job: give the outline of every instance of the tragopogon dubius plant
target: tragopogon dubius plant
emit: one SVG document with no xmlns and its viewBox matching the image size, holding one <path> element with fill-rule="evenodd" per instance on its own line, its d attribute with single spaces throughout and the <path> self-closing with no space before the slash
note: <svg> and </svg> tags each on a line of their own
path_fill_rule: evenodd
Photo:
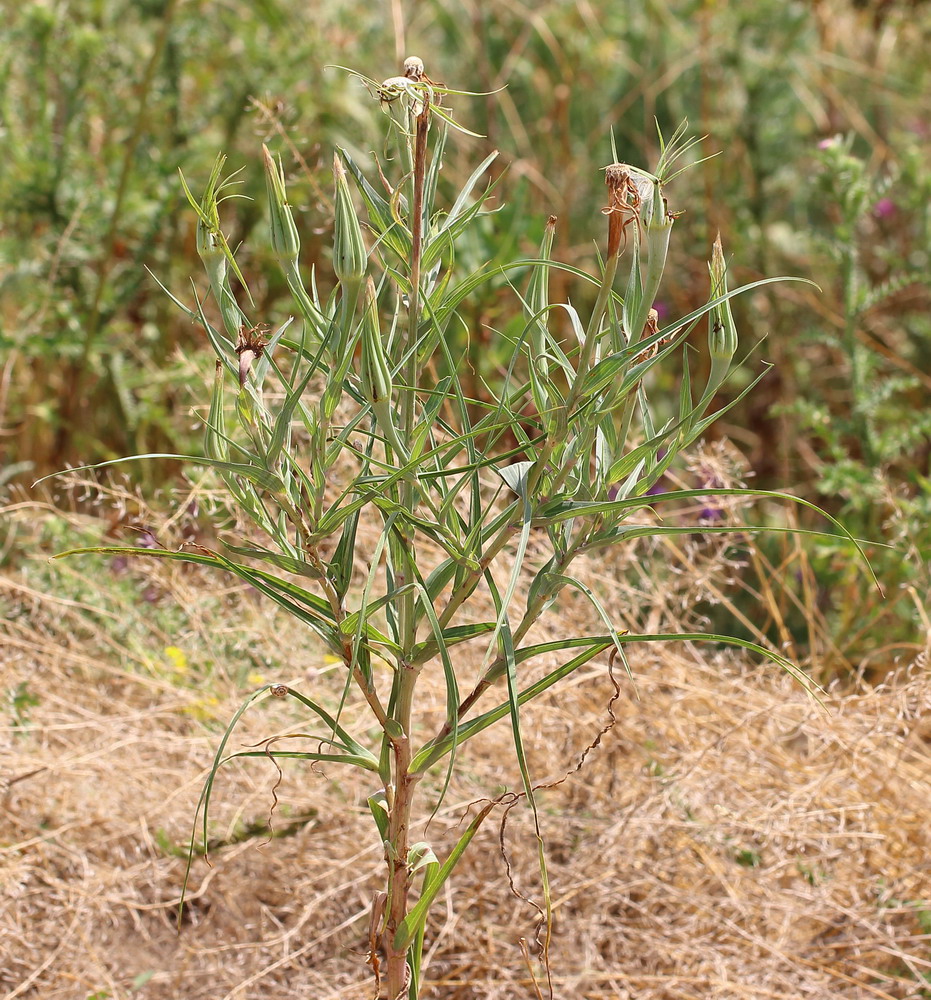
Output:
<svg viewBox="0 0 931 1000">
<path fill-rule="evenodd" d="M 661 329 L 654 306 L 677 213 L 667 207 L 666 188 L 691 145 L 682 127 L 665 143 L 653 172 L 617 162 L 607 167 L 607 241 L 603 263 L 595 277 L 553 259 L 556 218 L 546 223 L 537 256 L 459 273 L 456 248 L 485 214 L 494 185 L 482 183 L 496 153 L 479 164 L 451 203 L 441 203 L 440 173 L 448 135 L 460 128 L 447 104 L 452 90 L 431 82 L 413 57 L 400 75 L 380 83 L 362 78 L 387 114 L 389 160 L 368 174 L 344 149 L 335 153 L 334 289 L 326 298 L 300 274 L 300 245 L 280 163 L 264 149 L 272 247 L 293 296 L 295 316 L 272 330 L 233 294 L 231 276 L 242 277 L 220 227 L 222 157 L 198 202 L 198 244 L 221 321 L 216 325 L 201 305 L 178 304 L 205 332 L 217 358 L 203 457 L 188 460 L 217 471 L 239 521 L 252 521 L 252 531 L 227 540 L 225 551 L 117 549 L 220 569 L 237 576 L 298 620 L 342 666 L 346 680 L 342 700 L 278 683 L 267 685 L 247 698 L 222 739 L 202 797 L 204 831 L 216 769 L 235 756 L 295 757 L 361 769 L 370 776 L 373 832 L 384 848 L 384 889 L 373 902 L 370 961 L 382 998 L 417 1000 L 423 989 L 422 951 L 429 909 L 479 827 L 497 806 L 526 802 L 543 841 L 522 740 L 521 707 L 591 661 L 625 660 L 628 644 L 678 639 L 736 643 L 768 657 L 807 684 L 805 676 L 779 654 L 741 640 L 706 634 L 631 634 L 618 627 L 592 590 L 572 574 L 578 557 L 648 535 L 735 530 L 726 526 L 658 524 L 652 509 L 708 494 L 706 489 L 655 492 L 664 473 L 722 412 L 711 407 L 731 367 L 738 341 L 729 300 L 775 278 L 729 291 L 721 241 L 712 247 L 708 302 Z M 445 856 L 411 837 L 417 819 L 425 818 L 417 790 L 431 768 L 444 788 L 473 736 L 504 718 L 509 722 L 522 789 L 483 803 Z M 512 281 L 516 323 L 509 364 L 492 394 L 471 399 L 460 384 L 461 309 L 486 283 Z M 232 728 L 245 710 L 267 696 L 290 697 L 306 708 L 312 749 L 227 750 Z M 683 352 L 686 337 L 707 322 L 708 381 L 694 388 L 685 358 L 678 400 L 657 410 L 649 396 L 650 373 Z M 584 594 L 601 626 L 593 633 L 534 643 L 527 634 L 568 588 Z M 557 267 L 594 291 L 590 314 L 549 298 L 549 275 Z M 445 720 L 430 732 L 418 711 L 418 684 L 427 673 L 445 684 Z M 347 731 L 339 708 L 352 693 L 367 705 L 377 737 Z M 545 963 L 551 911 L 541 848 L 544 928 L 539 937 Z M 466 677 L 459 655 L 468 646 L 481 648 Z"/>
</svg>

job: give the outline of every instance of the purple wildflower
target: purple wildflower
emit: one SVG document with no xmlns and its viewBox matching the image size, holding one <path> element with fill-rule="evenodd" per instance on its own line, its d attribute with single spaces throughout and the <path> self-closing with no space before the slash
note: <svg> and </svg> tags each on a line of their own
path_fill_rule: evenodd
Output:
<svg viewBox="0 0 931 1000">
<path fill-rule="evenodd" d="M 896 214 L 897 205 L 891 198 L 885 197 L 877 201 L 873 207 L 872 214 L 876 219 L 886 219 Z"/>
</svg>

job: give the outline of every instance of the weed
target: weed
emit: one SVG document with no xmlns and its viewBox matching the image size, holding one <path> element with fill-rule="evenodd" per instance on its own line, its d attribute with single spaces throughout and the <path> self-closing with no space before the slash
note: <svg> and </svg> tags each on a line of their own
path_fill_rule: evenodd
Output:
<svg viewBox="0 0 931 1000">
<path fill-rule="evenodd" d="M 737 851 L 734 856 L 736 862 L 741 866 L 747 868 L 758 868 L 762 862 L 762 856 L 757 850 L 744 848 Z"/>
<path fill-rule="evenodd" d="M 576 771 L 614 725 L 620 689 L 612 664 L 626 664 L 630 644 L 691 640 L 730 643 L 766 656 L 814 692 L 810 681 L 786 657 L 751 642 L 713 633 L 634 634 L 618 626 L 573 565 L 580 557 L 646 538 L 733 533 L 731 525 L 659 524 L 650 512 L 676 501 L 707 500 L 710 491 L 657 488 L 677 457 L 698 441 L 725 409 L 713 409 L 738 347 L 731 300 L 776 278 L 730 290 L 722 241 L 713 242 L 705 304 L 663 326 L 654 307 L 676 218 L 667 201 L 668 187 L 695 156 L 684 126 L 664 139 L 653 171 L 616 161 L 607 167 L 607 254 L 594 277 L 558 262 L 553 255 L 557 219 L 548 220 L 536 255 L 461 272 L 456 248 L 489 212 L 496 181 L 484 179 L 496 156 L 490 153 L 447 201 L 441 171 L 450 135 L 463 131 L 452 105 L 463 93 L 432 82 L 418 59 L 409 58 L 400 74 L 381 82 L 357 75 L 387 116 L 387 160 L 370 173 L 344 148 L 335 157 L 334 287 L 327 295 L 301 275 L 301 245 L 280 161 L 264 149 L 272 250 L 293 300 L 295 318 L 269 325 L 250 292 L 234 293 L 242 273 L 220 222 L 223 203 L 236 193 L 219 157 L 199 200 L 184 186 L 198 219 L 197 243 L 220 319 L 215 324 L 201 302 L 174 301 L 203 330 L 216 355 L 215 379 L 206 415 L 204 456 L 184 459 L 217 473 L 230 503 L 222 551 L 197 542 L 183 547 L 98 547 L 76 551 L 192 563 L 230 573 L 306 626 L 344 671 L 344 696 L 334 711 L 289 683 L 267 682 L 242 704 L 221 741 L 204 791 L 202 843 L 208 843 L 207 818 L 217 770 L 232 758 L 297 759 L 359 768 L 376 787 L 367 800 L 385 859 L 384 889 L 372 903 L 368 960 L 382 996 L 415 1000 L 423 991 L 423 948 L 430 909 L 482 824 L 499 806 L 503 825 L 513 806 L 526 803 L 540 850 L 539 957 L 548 980 L 552 912 L 538 794 L 525 754 L 520 710 L 584 665 L 604 656 L 612 690 L 607 722 L 581 755 Z M 443 797 L 469 741 L 503 718 L 510 724 L 521 787 L 475 804 L 467 826 L 445 856 L 410 836 L 428 773 Z M 513 314 L 500 340 L 510 355 L 495 394 L 467 395 L 462 385 L 461 308 L 487 281 L 503 278 L 513 287 Z M 301 733 L 269 738 L 257 749 L 227 750 L 233 730 L 245 710 L 267 698 L 295 699 L 310 719 Z M 590 602 L 602 631 L 534 642 L 530 630 L 573 592 Z M 549 293 L 553 274 L 567 274 L 594 293 L 587 315 Z M 706 321 L 705 379 L 695 385 L 682 355 L 686 336 Z M 426 672 L 444 677 L 443 721 L 433 722 L 418 700 L 418 682 Z M 673 406 L 651 399 L 652 379 L 676 357 L 684 374 Z M 376 738 L 348 731 L 341 708 L 352 695 L 366 704 Z M 793 498 L 765 491 L 712 489 L 723 497 Z M 555 314 L 567 318 L 569 337 L 555 331 Z"/>
<path fill-rule="evenodd" d="M 28 682 L 23 681 L 7 691 L 13 725 L 20 731 L 24 730 L 29 724 L 29 709 L 40 705 L 40 698 L 36 693 L 30 690 Z"/>
</svg>

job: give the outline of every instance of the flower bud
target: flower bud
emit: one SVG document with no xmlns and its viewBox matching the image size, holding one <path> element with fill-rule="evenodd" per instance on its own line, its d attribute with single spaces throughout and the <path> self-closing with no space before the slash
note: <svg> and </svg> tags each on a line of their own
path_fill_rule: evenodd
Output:
<svg viewBox="0 0 931 1000">
<path fill-rule="evenodd" d="M 385 352 L 377 312 L 377 303 L 373 284 L 369 281 L 367 285 L 361 339 L 360 376 L 362 394 L 377 410 L 380 405 L 392 400 L 393 386 L 389 364 Z"/>
<path fill-rule="evenodd" d="M 709 333 L 709 349 L 712 359 L 720 358 L 729 362 L 737 350 L 737 332 L 728 300 L 713 307 L 711 311 L 711 327 Z M 716 298 L 727 293 L 726 268 L 720 234 L 718 234 L 713 245 L 712 259 L 709 263 L 709 270 L 711 277 L 711 297 Z"/>
<path fill-rule="evenodd" d="M 669 212 L 659 182 L 638 176 L 637 181 L 643 201 L 641 220 L 644 235 L 645 259 L 646 266 L 642 281 L 642 290 L 639 308 L 632 321 L 632 331 L 638 331 L 648 318 L 663 277 L 672 228 L 677 214 Z"/>
<path fill-rule="evenodd" d="M 288 204 L 283 173 L 280 163 L 277 163 L 263 143 L 263 153 L 267 195 L 268 199 L 272 248 L 280 261 L 296 260 L 300 250 L 300 241 L 291 210 Z"/>
<path fill-rule="evenodd" d="M 215 289 L 221 288 L 227 279 L 228 265 L 225 251 L 218 233 L 199 219 L 196 231 L 196 250 L 206 269 L 212 285 Z"/>
<path fill-rule="evenodd" d="M 221 155 L 216 159 L 203 195 L 198 204 L 181 175 L 181 183 L 189 201 L 197 211 L 196 249 L 207 271 L 213 293 L 219 306 L 228 335 L 234 338 L 245 319 L 230 288 L 229 275 L 231 271 L 246 288 L 245 280 L 242 276 L 220 228 L 218 194 L 229 181 L 221 181 L 221 174 L 226 157 Z"/>
<path fill-rule="evenodd" d="M 649 210 L 643 212 L 645 235 L 647 263 L 649 275 L 645 283 L 646 289 L 645 297 L 651 305 L 665 266 L 671 232 L 676 215 L 668 211 L 666 200 L 662 194 L 660 184 L 648 181 L 651 197 L 649 201 Z M 655 283 L 649 279 L 655 274 Z"/>
<path fill-rule="evenodd" d="M 335 154 L 333 170 L 336 184 L 335 201 L 335 234 L 333 258 L 333 267 L 338 280 L 349 290 L 358 289 L 367 272 L 367 253 L 358 217 L 352 201 L 345 170 L 339 157 Z"/>
<path fill-rule="evenodd" d="M 709 315 L 709 353 L 711 361 L 711 369 L 704 395 L 707 400 L 718 389 L 729 371 L 732 359 L 736 352 L 738 341 L 736 327 L 728 300 L 712 306 Z M 709 270 L 711 278 L 711 300 L 715 299 L 727 293 L 726 265 L 719 233 L 713 245 L 712 259 L 709 263 Z"/>
<path fill-rule="evenodd" d="M 376 293 L 373 282 L 369 278 L 366 285 L 364 312 L 362 323 L 360 369 L 360 385 L 363 395 L 372 407 L 376 422 L 385 440 L 396 453 L 397 460 L 403 464 L 408 460 L 408 452 L 399 438 L 392 407 L 393 385 L 389 361 L 386 354 L 378 317 Z"/>
</svg>

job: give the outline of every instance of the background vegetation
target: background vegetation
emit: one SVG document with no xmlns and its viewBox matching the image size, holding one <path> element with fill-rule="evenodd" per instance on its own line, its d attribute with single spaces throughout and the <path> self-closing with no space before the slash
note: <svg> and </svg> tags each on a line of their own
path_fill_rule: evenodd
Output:
<svg viewBox="0 0 931 1000">
<path fill-rule="evenodd" d="M 265 254 L 263 179 L 254 167 L 262 140 L 283 155 L 301 237 L 304 270 L 326 265 L 332 222 L 331 150 L 337 142 L 360 154 L 376 142 L 372 102 L 329 63 L 350 64 L 376 77 L 389 76 L 407 53 L 421 53 L 432 78 L 488 95 L 456 104 L 457 115 L 486 137 L 462 145 L 469 164 L 496 147 L 507 170 L 498 191 L 500 207 L 469 250 L 478 262 L 537 247 L 546 216 L 559 216 L 558 256 L 572 264 L 590 263 L 612 128 L 622 160 L 647 165 L 657 157 L 655 119 L 667 135 L 686 117 L 712 158 L 676 181 L 678 281 L 660 290 L 670 315 L 688 312 L 705 299 L 708 275 L 687 262 L 702 261 L 720 229 L 735 283 L 780 273 L 805 275 L 822 290 L 787 284 L 736 302 L 746 362 L 719 398 L 735 397 L 766 361 L 774 365 L 759 389 L 730 412 L 700 461 L 669 474 L 685 485 L 715 487 L 750 480 L 754 487 L 792 491 L 841 516 L 854 534 L 877 542 L 869 552 L 886 594 L 881 596 L 843 548 L 774 538 L 728 547 L 659 545 L 650 558 L 649 602 L 634 562 L 617 573 L 619 593 L 654 623 L 739 628 L 804 663 L 823 681 L 878 682 L 926 656 L 931 619 L 931 316 L 927 278 L 931 248 L 931 84 L 927 57 L 931 9 L 920 0 L 727 3 L 710 0 L 475 2 L 299 3 L 292 0 L 44 0 L 10 6 L 0 28 L 0 478 L 10 496 L 0 548 L 4 578 L 4 674 L 12 747 L 60 730 L 65 712 L 36 679 L 35 658 L 47 657 L 56 684 L 69 663 L 83 688 L 107 689 L 106 655 L 119 665 L 112 695 L 117 720 L 144 712 L 148 693 L 177 729 L 210 723 L 213 702 L 271 663 L 237 632 L 239 604 L 216 591 L 188 617 L 167 607 L 175 582 L 102 563 L 98 575 L 114 574 L 115 603 L 95 599 L 84 576 L 48 570 L 32 557 L 70 545 L 72 531 L 54 510 L 81 510 L 83 541 L 107 534 L 193 539 L 210 534 L 210 493 L 169 465 L 147 470 L 141 496 L 121 485 L 80 484 L 56 497 L 20 492 L 38 476 L 62 467 L 139 451 L 186 450 L 201 431 L 190 413 L 212 366 L 208 350 L 145 270 L 179 293 L 199 270 L 194 227 L 176 176 L 180 166 L 197 190 L 220 149 L 245 169 L 229 237 L 261 311 L 276 326 L 287 292 Z M 476 390 L 495 391 L 504 286 L 473 305 L 469 334 Z M 908 966 L 889 958 L 884 995 L 907 996 L 928 965 L 912 941 Z M 857 899 L 896 899 L 912 934 L 924 892 L 919 882 L 898 894 L 852 880 Z M 55 807 L 27 797 L 12 845 L 56 819 Z M 928 693 L 858 702 L 849 711 L 909 713 Z M 904 805 L 882 835 L 920 854 Z M 887 767 L 922 745 L 920 732 L 905 726 Z M 68 605 L 66 634 L 39 596 L 52 591 Z M 683 824 L 687 797 L 677 790 L 664 801 Z M 741 694 L 749 717 L 779 704 Z M 786 838 L 769 887 L 797 850 Z M 709 504 L 682 517 L 740 516 Z M 895 868 L 891 842 L 869 871 Z M 824 995 L 861 995 L 830 977 Z M 864 797 L 885 794 L 871 777 L 860 787 Z M 786 512 L 762 509 L 751 518 L 782 519 Z M 116 977 L 99 995 L 130 989 Z M 49 659 L 67 636 L 68 657 Z M 69 755 L 102 752 L 94 741 Z M 787 979 L 780 994 L 805 995 Z"/>
<path fill-rule="evenodd" d="M 574 264 L 592 258 L 591 221 L 604 201 L 598 171 L 608 160 L 612 128 L 623 159 L 642 164 L 656 159 L 656 120 L 668 135 L 685 118 L 705 139 L 700 152 L 719 154 L 679 181 L 681 280 L 660 292 L 670 311 L 687 312 L 701 299 L 705 274 L 687 275 L 720 229 L 736 279 L 791 272 L 813 278 L 823 292 L 793 286 L 738 303 L 748 379 L 764 359 L 775 367 L 721 430 L 746 456 L 755 487 L 789 489 L 844 514 L 855 534 L 894 542 L 896 551 L 873 550 L 887 595 L 883 602 L 845 556 L 829 547 L 799 551 L 769 542 L 746 586 L 774 594 L 762 632 L 833 672 L 862 667 L 881 673 L 912 648 L 917 598 L 929 589 L 929 360 L 927 268 L 929 243 L 928 10 L 922 3 L 763 2 L 740 11 L 716 2 L 475 4 L 436 0 L 413 5 L 137 2 L 65 0 L 20 4 L 3 20 L 1 72 L 5 155 L 0 162 L 0 313 L 3 372 L 0 394 L 5 479 L 24 482 L 66 464 L 183 445 L 191 430 L 189 388 L 203 378 L 207 352 L 146 271 L 180 291 L 196 268 L 192 215 L 184 209 L 176 171 L 203 178 L 219 148 L 230 152 L 235 167 L 252 161 L 261 138 L 285 155 L 308 270 L 326 253 L 331 216 L 329 151 L 337 140 L 352 149 L 374 142 L 373 108 L 361 90 L 326 65 L 350 61 L 377 77 L 392 73 L 405 52 L 426 52 L 434 78 L 488 94 L 460 108 L 483 138 L 465 152 L 471 163 L 488 148 L 500 148 L 508 171 L 500 190 L 501 208 L 473 253 L 485 261 L 537 243 L 546 216 L 560 217 L 560 255 Z M 260 176 L 247 170 L 231 236 L 245 273 L 271 323 L 286 290 L 251 233 L 263 222 Z M 494 386 L 496 294 L 477 300 L 470 334 L 477 373 Z"/>
</svg>

